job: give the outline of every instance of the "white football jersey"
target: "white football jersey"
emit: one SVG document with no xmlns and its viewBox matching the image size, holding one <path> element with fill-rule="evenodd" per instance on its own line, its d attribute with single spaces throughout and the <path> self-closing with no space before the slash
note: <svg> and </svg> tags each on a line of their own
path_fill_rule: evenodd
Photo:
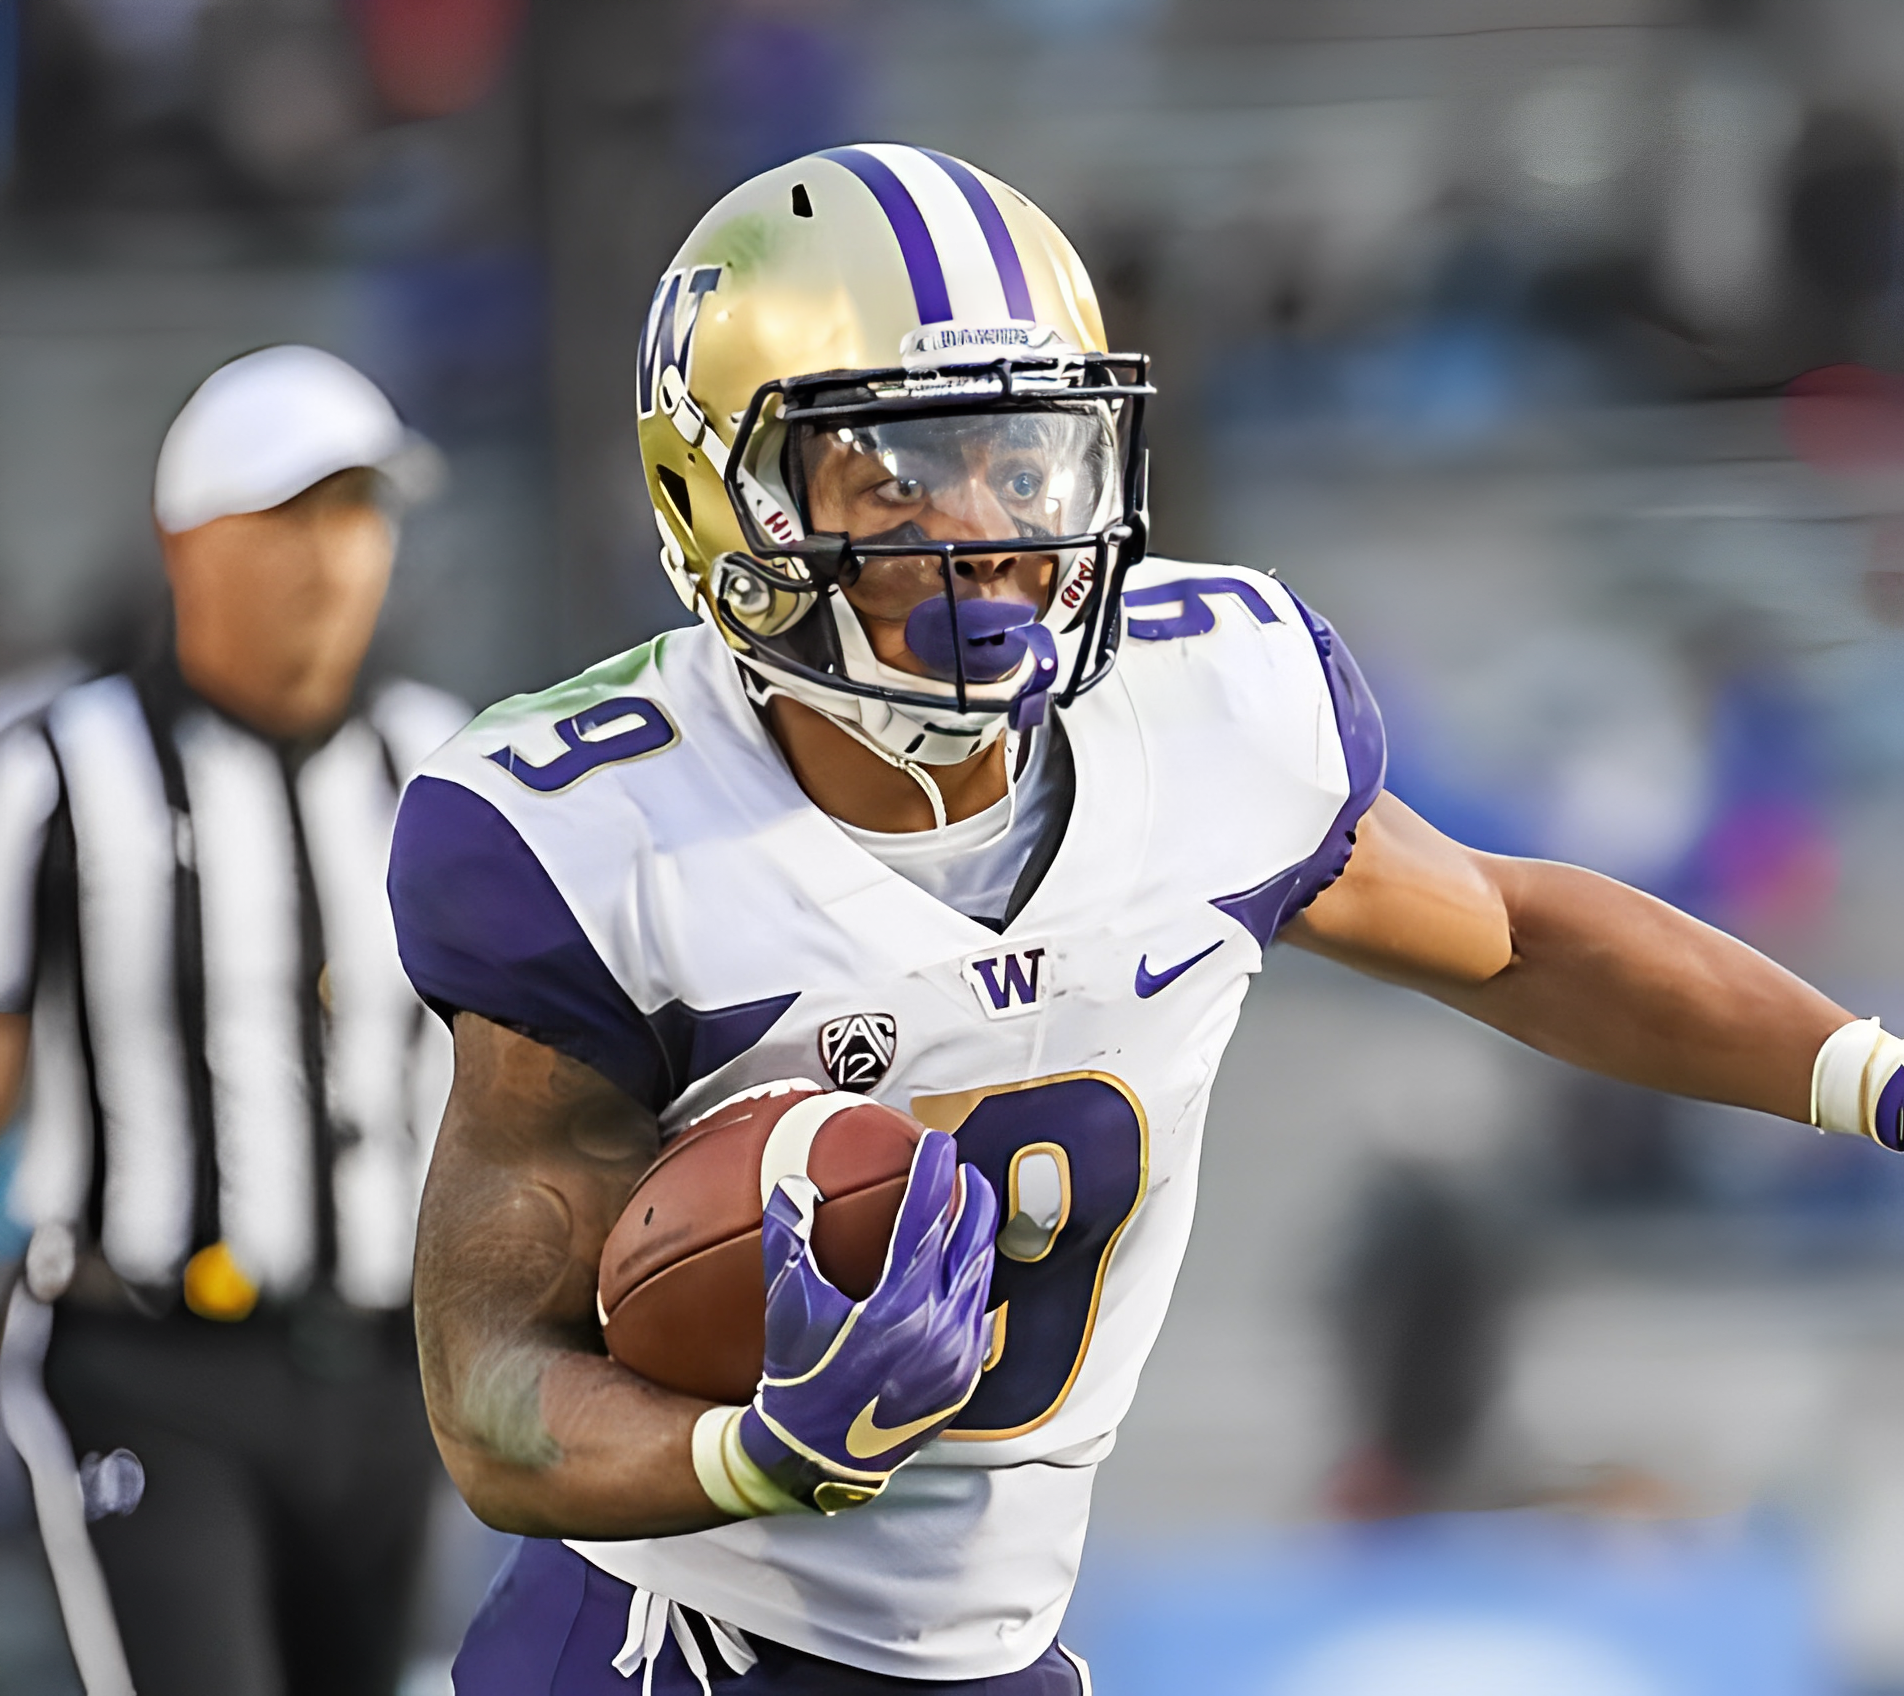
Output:
<svg viewBox="0 0 1904 1696">
<path fill-rule="evenodd" d="M 1109 1450 L 1163 1318 L 1191 1225 L 1200 1139 L 1212 1078 L 1263 948 L 1286 917 L 1339 872 L 1383 770 L 1380 717 L 1334 634 L 1269 575 L 1152 559 L 1131 574 L 1123 648 L 1109 677 L 1062 712 L 1075 767 L 1075 798 L 1061 847 L 1035 892 L 1000 933 L 944 905 L 870 856 L 804 795 L 744 692 L 735 662 L 712 626 L 673 632 L 542 694 L 502 702 L 437 754 L 405 793 L 390 883 L 405 963 L 427 1000 L 505 1022 L 587 1062 L 658 1110 L 665 1135 L 736 1090 L 790 1076 L 855 1088 L 946 1130 L 999 1193 L 1003 1223 L 992 1297 L 998 1339 L 976 1395 L 960 1417 L 869 1506 L 840 1516 L 767 1518 L 673 1538 L 573 1546 L 612 1574 L 774 1640 L 886 1675 L 943 1680 L 997 1676 L 1031 1663 L 1056 1636 L 1081 1555 L 1095 1466 Z"/>
</svg>

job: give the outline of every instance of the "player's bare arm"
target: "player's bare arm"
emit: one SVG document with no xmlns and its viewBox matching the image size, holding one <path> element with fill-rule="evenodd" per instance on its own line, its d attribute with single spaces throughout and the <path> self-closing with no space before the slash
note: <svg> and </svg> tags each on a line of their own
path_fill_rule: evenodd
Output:
<svg viewBox="0 0 1904 1696">
<path fill-rule="evenodd" d="M 416 1310 L 424 1386 L 432 1424 L 447 1467 L 473 1510 L 498 1529 L 529 1535 L 635 1537 L 690 1530 L 724 1521 L 696 1480 L 690 1457 L 691 1427 L 708 1405 L 652 1386 L 606 1357 L 595 1317 L 596 1274 L 605 1237 L 659 1146 L 655 1118 L 585 1064 L 466 1012 L 455 1020 L 456 1076 L 423 1198 L 416 1263 Z"/>
<path fill-rule="evenodd" d="M 1294 944 L 1423 992 L 1550 1055 L 1635 1084 L 1808 1120 L 1814 1060 L 1826 1038 L 1853 1018 L 1823 994 L 1747 945 L 1629 886 L 1570 865 L 1481 854 L 1449 839 L 1387 793 L 1365 815 L 1345 874 L 1282 932 Z"/>
</svg>

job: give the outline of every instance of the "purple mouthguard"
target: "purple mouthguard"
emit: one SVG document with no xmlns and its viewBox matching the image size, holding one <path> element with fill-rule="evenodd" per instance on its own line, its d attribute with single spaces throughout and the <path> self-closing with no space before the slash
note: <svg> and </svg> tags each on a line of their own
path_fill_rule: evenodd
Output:
<svg viewBox="0 0 1904 1696">
<path fill-rule="evenodd" d="M 963 672 L 968 683 L 987 684 L 1007 677 L 1019 666 L 1031 644 L 1027 631 L 1036 621 L 1035 609 L 1020 603 L 989 599 L 959 600 L 955 635 L 951 610 L 944 596 L 936 595 L 916 606 L 906 621 L 906 645 L 940 679 L 950 681 L 956 677 L 955 642 L 962 643 Z"/>
</svg>

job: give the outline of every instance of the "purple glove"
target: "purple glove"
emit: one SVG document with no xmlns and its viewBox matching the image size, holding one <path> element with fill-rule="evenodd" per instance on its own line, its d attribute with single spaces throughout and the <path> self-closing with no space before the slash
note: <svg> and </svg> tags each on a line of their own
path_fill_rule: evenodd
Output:
<svg viewBox="0 0 1904 1696">
<path fill-rule="evenodd" d="M 957 1167 L 953 1137 L 929 1129 L 918 1144 L 879 1285 L 857 1305 L 822 1276 L 809 1250 L 817 1190 L 804 1178 L 785 1178 L 768 1201 L 763 1224 L 763 1260 L 767 1283 L 765 1370 L 753 1403 L 740 1417 L 737 1438 L 747 1457 L 779 1488 L 798 1501 L 831 1513 L 877 1496 L 895 1470 L 948 1425 L 977 1388 L 991 1332 L 985 1307 L 993 1266 L 997 1203 L 989 1184 L 972 1166 Z"/>
</svg>

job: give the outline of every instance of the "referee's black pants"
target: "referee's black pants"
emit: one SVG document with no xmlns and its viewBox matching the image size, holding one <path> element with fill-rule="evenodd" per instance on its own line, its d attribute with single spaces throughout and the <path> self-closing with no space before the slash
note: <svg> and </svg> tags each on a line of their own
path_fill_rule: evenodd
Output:
<svg viewBox="0 0 1904 1696">
<path fill-rule="evenodd" d="M 146 1469 L 145 1498 L 130 1517 L 104 1519 L 92 1527 L 138 1696 L 389 1696 L 399 1681 L 430 1492 L 440 1469 L 425 1418 L 408 1315 L 359 1315 L 337 1306 L 312 1306 L 221 1325 L 183 1312 L 157 1320 L 66 1305 L 58 1310 L 44 1369 L 46 1388 L 78 1454 L 130 1448 Z"/>
</svg>

